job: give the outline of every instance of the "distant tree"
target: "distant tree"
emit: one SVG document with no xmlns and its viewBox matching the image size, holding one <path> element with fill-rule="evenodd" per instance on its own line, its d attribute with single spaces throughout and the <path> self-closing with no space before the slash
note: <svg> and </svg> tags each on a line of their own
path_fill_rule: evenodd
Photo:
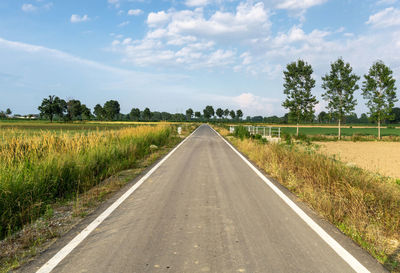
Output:
<svg viewBox="0 0 400 273">
<path fill-rule="evenodd" d="M 195 113 L 195 117 L 199 119 L 200 117 L 201 119 L 201 112 L 197 111 Z"/>
<path fill-rule="evenodd" d="M 255 116 L 251 118 L 251 121 L 254 122 L 263 122 L 264 120 L 265 119 L 261 116 Z M 270 123 L 270 121 L 271 123 L 270 118 L 266 118 L 267 121 L 266 122 Z"/>
<path fill-rule="evenodd" d="M 186 110 L 186 118 L 189 120 L 191 120 L 193 116 L 193 109 L 190 108 Z"/>
<path fill-rule="evenodd" d="M 151 116 L 151 112 L 149 108 L 145 108 L 142 114 L 143 115 L 143 119 L 148 120 L 146 121 L 150 120 Z"/>
<path fill-rule="evenodd" d="M 79 118 L 81 118 L 82 112 L 82 106 L 80 101 L 78 100 L 70 99 L 72 100 L 68 100 L 66 104 L 67 110 L 66 119 L 71 120 Z"/>
<path fill-rule="evenodd" d="M 154 112 L 152 112 L 151 115 L 151 119 L 154 121 L 160 121 L 162 118 L 162 116 L 160 112 L 156 111 Z"/>
<path fill-rule="evenodd" d="M 213 107 L 208 105 L 208 107 L 207 105 L 203 111 L 203 114 L 206 119 L 209 119 L 215 115 L 215 112 Z"/>
<path fill-rule="evenodd" d="M 359 122 L 359 121 L 358 117 L 356 113 L 350 113 L 350 114 L 345 116 L 345 122 L 349 124 L 354 124 Z"/>
<path fill-rule="evenodd" d="M 315 86 L 315 81 L 312 77 L 313 70 L 311 65 L 308 64 L 302 60 L 298 60 L 297 62 L 292 62 L 286 66 L 286 71 L 284 71 L 284 94 L 288 96 L 282 104 L 283 107 L 289 110 L 290 118 L 296 122 L 297 126 L 297 136 L 299 132 L 299 122 L 312 119 L 314 112 L 314 107 L 318 102 L 311 92 L 311 91 Z"/>
<path fill-rule="evenodd" d="M 7 116 L 5 112 L 4 111 L 0 111 L 0 119 L 4 119 L 8 117 Z"/>
<path fill-rule="evenodd" d="M 367 101 L 366 105 L 368 106 L 372 120 L 377 121 L 378 125 L 378 137 L 380 140 L 381 136 L 380 129 L 382 121 L 388 120 L 392 120 L 394 118 L 392 111 L 394 104 L 397 100 L 396 95 L 395 79 L 392 74 L 393 74 L 392 70 L 381 61 L 376 61 L 369 70 L 368 74 L 364 75 L 365 80 L 363 82 L 362 92 L 363 96 Z"/>
<path fill-rule="evenodd" d="M 52 95 L 47 98 L 42 99 L 42 104 L 37 108 L 40 112 L 40 116 L 46 118 L 50 119 L 50 122 L 52 122 L 54 118 L 55 115 L 62 117 L 64 113 L 66 106 L 66 105 L 65 101 L 56 96 Z"/>
<path fill-rule="evenodd" d="M 229 114 L 232 119 L 235 119 L 236 115 L 234 110 L 231 110 Z"/>
<path fill-rule="evenodd" d="M 393 116 L 393 120 L 391 120 L 391 123 L 400 123 L 400 109 L 399 107 L 396 107 L 392 108 L 392 110 L 391 115 Z"/>
<path fill-rule="evenodd" d="M 236 117 L 240 120 L 243 116 L 243 114 L 242 109 L 241 111 L 240 109 L 236 111 Z"/>
<path fill-rule="evenodd" d="M 370 120 L 367 114 L 366 113 L 362 113 L 360 117 L 358 122 L 361 123 L 369 123 L 370 121 Z"/>
<path fill-rule="evenodd" d="M 85 104 L 82 104 L 81 107 L 81 115 L 82 119 L 86 120 L 90 120 L 92 116 L 91 111 Z"/>
<path fill-rule="evenodd" d="M 105 113 L 103 107 L 99 104 L 98 104 L 94 107 L 94 111 L 93 112 L 97 119 L 100 120 L 104 119 L 105 117 Z"/>
<path fill-rule="evenodd" d="M 337 61 L 331 64 L 331 69 L 330 73 L 325 75 L 322 79 L 323 83 L 321 87 L 327 91 L 322 95 L 324 100 L 328 102 L 328 109 L 330 109 L 332 114 L 337 118 L 338 122 L 338 139 L 341 139 L 341 122 L 345 116 L 350 114 L 354 110 L 357 103 L 353 95 L 355 91 L 359 89 L 357 81 L 361 78 L 352 72 L 352 68 L 349 63 L 345 63 L 341 57 Z"/>
<path fill-rule="evenodd" d="M 224 111 L 220 108 L 219 107 L 216 111 L 216 115 L 220 118 L 222 118 L 224 114 Z"/>
<path fill-rule="evenodd" d="M 5 114 L 8 116 L 10 116 L 12 113 L 11 109 L 9 108 L 7 108 Z"/>
<path fill-rule="evenodd" d="M 328 113 L 324 112 L 326 111 L 321 111 L 318 115 L 318 122 L 321 123 L 328 123 L 330 118 Z"/>
<path fill-rule="evenodd" d="M 161 115 L 162 120 L 166 121 L 167 120 L 171 120 L 172 116 L 170 113 L 166 112 L 162 112 Z"/>
<path fill-rule="evenodd" d="M 139 120 L 140 116 L 140 109 L 136 108 L 132 108 L 129 114 L 129 118 L 132 120 L 136 121 Z"/>
<path fill-rule="evenodd" d="M 224 117 L 227 118 L 229 116 L 230 112 L 230 110 L 229 109 L 225 109 L 224 112 Z"/>
<path fill-rule="evenodd" d="M 103 107 L 104 113 L 105 118 L 109 120 L 113 120 L 117 118 L 120 113 L 120 105 L 118 101 L 112 100 L 110 100 L 106 102 Z"/>
</svg>

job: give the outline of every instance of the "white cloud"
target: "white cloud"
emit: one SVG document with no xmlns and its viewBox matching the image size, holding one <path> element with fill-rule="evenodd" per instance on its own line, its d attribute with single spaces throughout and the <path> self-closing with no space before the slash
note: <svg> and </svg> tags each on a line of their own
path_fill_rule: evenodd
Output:
<svg viewBox="0 0 400 273">
<path fill-rule="evenodd" d="M 238 96 L 232 98 L 233 102 L 237 104 L 245 113 L 261 114 L 265 115 L 266 112 L 269 115 L 273 113 L 276 113 L 279 108 L 281 108 L 280 103 L 280 101 L 276 99 L 272 99 L 258 96 L 251 93 L 243 93 Z"/>
<path fill-rule="evenodd" d="M 130 71 L 109 66 L 96 62 L 78 57 L 58 50 L 36 45 L 7 40 L 0 37 L 0 47 L 3 47 L 15 50 L 32 53 L 43 53 L 47 56 L 51 56 L 69 62 L 81 64 L 89 66 L 94 68 L 116 73 L 127 73 Z"/>
<path fill-rule="evenodd" d="M 164 11 L 162 11 L 155 13 L 153 12 L 149 13 L 147 20 L 147 24 L 152 27 L 154 27 L 165 24 L 169 19 L 170 17 L 171 16 Z"/>
<path fill-rule="evenodd" d="M 274 115 L 278 114 L 280 115 L 284 113 L 280 100 L 275 98 L 270 98 L 256 95 L 250 92 L 245 92 L 235 96 L 229 96 L 210 94 L 204 94 L 204 92 L 198 95 L 196 99 L 203 101 L 208 104 L 212 103 L 218 107 L 218 105 L 223 105 L 223 108 L 228 108 L 236 110 L 241 109 L 245 115 L 263 115 L 261 116 L 269 115 Z"/>
<path fill-rule="evenodd" d="M 265 35 L 269 30 L 270 24 L 268 16 L 268 12 L 264 9 L 264 4 L 260 2 L 253 5 L 248 2 L 238 4 L 235 13 L 218 11 L 211 15 L 208 19 L 204 17 L 204 12 L 202 8 L 196 8 L 193 12 L 192 10 L 172 11 L 168 12 L 162 11 L 155 13 L 150 13 L 147 20 L 149 27 L 166 29 L 165 30 L 169 37 L 177 36 L 186 36 L 186 35 L 198 37 L 226 40 L 240 40 L 261 35 Z"/>
<path fill-rule="evenodd" d="M 86 14 L 82 16 L 76 14 L 72 14 L 70 20 L 71 23 L 76 23 L 83 22 L 91 20 L 90 19 L 87 14 Z"/>
<path fill-rule="evenodd" d="M 206 6 L 206 5 L 210 4 L 211 1 L 209 0 L 187 0 L 185 1 L 185 5 L 186 5 L 190 7 L 202 6 Z"/>
<path fill-rule="evenodd" d="M 140 9 L 132 9 L 128 10 L 128 15 L 133 16 L 137 16 L 143 13 L 144 12 Z"/>
<path fill-rule="evenodd" d="M 23 10 L 21 11 L 28 12 L 33 12 L 37 10 L 37 7 L 31 4 L 23 4 L 21 8 Z"/>
<path fill-rule="evenodd" d="M 314 6 L 323 4 L 324 3 L 328 1 L 326 0 L 282 0 L 284 1 L 279 1 L 279 2 L 276 7 L 279 9 L 296 10 L 303 10 L 308 9 Z"/>
<path fill-rule="evenodd" d="M 396 3 L 398 1 L 396 0 L 379 0 L 377 3 L 377 5 L 391 5 Z"/>
<path fill-rule="evenodd" d="M 365 23 L 371 25 L 375 27 L 383 28 L 387 27 L 398 26 L 400 25 L 400 9 L 392 8 L 394 7 L 389 7 L 370 16 L 368 21 Z"/>
<path fill-rule="evenodd" d="M 121 7 L 120 6 L 120 1 L 118 0 L 108 0 L 108 3 L 115 6 L 117 8 Z"/>
<path fill-rule="evenodd" d="M 129 23 L 130 25 L 130 21 L 125 21 L 121 23 L 117 26 L 119 27 L 123 27 L 128 25 Z"/>
</svg>

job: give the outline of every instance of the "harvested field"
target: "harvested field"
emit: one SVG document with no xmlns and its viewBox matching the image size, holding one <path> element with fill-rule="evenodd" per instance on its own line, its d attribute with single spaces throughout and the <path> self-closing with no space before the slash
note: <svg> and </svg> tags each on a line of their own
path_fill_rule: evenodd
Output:
<svg viewBox="0 0 400 273">
<path fill-rule="evenodd" d="M 360 167 L 374 172 L 378 172 L 383 175 L 396 178 L 400 178 L 400 142 L 359 142 L 339 141 L 337 142 L 316 142 L 314 143 L 320 145 L 320 152 L 333 156 L 334 154 L 337 159 L 349 163 L 354 164 Z"/>
</svg>

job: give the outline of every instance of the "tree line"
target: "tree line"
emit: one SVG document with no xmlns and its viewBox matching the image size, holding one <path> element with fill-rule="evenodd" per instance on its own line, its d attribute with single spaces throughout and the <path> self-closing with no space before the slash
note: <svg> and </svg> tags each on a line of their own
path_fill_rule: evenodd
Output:
<svg viewBox="0 0 400 273">
<path fill-rule="evenodd" d="M 93 109 L 93 113 L 86 105 L 75 99 L 65 100 L 51 94 L 48 98 L 44 98 L 41 104 L 38 108 L 41 119 L 47 119 L 51 122 L 56 119 L 57 120 L 69 121 L 78 120 L 104 120 L 111 121 L 116 120 L 147 121 L 179 121 L 202 120 L 200 121 L 215 119 L 226 120 L 229 116 L 231 120 L 241 120 L 243 116 L 243 113 L 241 109 L 235 111 L 227 109 L 223 110 L 220 108 L 214 111 L 214 107 L 209 105 L 204 108 L 202 112 L 198 111 L 194 112 L 192 108 L 187 109 L 185 113 L 186 114 L 178 113 L 173 114 L 166 112 L 151 111 L 147 106 L 142 112 L 139 108 L 132 108 L 128 114 L 122 114 L 120 111 L 120 105 L 118 101 L 114 100 L 110 100 L 104 103 L 104 105 L 97 104 Z"/>
<path fill-rule="evenodd" d="M 297 124 L 297 136 L 299 132 L 299 123 L 313 120 L 315 111 L 315 106 L 318 102 L 316 98 L 311 92 L 315 85 L 315 80 L 312 76 L 313 72 L 312 66 L 301 59 L 296 62 L 289 63 L 284 72 L 284 93 L 287 97 L 282 104 L 283 107 L 289 110 L 289 120 Z M 338 124 L 338 138 L 341 139 L 341 123 L 345 117 L 351 115 L 357 104 L 354 94 L 359 88 L 358 81 L 362 78 L 354 73 L 352 67 L 341 58 L 331 64 L 331 69 L 326 75 L 322 77 L 322 88 L 326 91 L 322 95 L 323 99 L 328 102 L 327 109 L 328 115 L 336 120 Z M 361 90 L 367 106 L 369 110 L 369 118 L 378 123 L 378 138 L 381 138 L 380 130 L 382 122 L 393 120 L 396 116 L 393 112 L 394 104 L 397 100 L 396 93 L 395 80 L 392 70 L 381 61 L 376 61 L 365 75 L 362 84 Z"/>
</svg>

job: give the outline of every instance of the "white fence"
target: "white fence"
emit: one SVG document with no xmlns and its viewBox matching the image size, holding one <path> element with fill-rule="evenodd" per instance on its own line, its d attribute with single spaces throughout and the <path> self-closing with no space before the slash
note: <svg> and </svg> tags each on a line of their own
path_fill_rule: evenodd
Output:
<svg viewBox="0 0 400 273">
<path fill-rule="evenodd" d="M 281 135 L 281 128 L 279 127 L 274 127 L 256 126 L 243 126 L 247 128 L 251 135 L 260 135 L 265 138 L 276 138 L 280 139 Z M 235 126 L 230 126 L 230 133 L 233 133 L 234 131 Z"/>
</svg>

